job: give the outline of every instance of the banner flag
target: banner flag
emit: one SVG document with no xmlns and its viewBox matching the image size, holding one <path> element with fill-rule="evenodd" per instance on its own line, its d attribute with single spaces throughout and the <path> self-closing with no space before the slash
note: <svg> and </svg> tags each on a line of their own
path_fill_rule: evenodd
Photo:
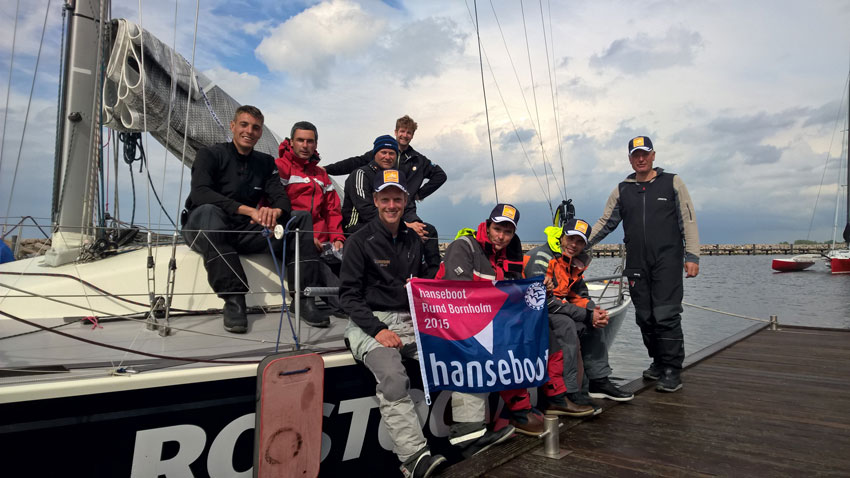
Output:
<svg viewBox="0 0 850 478">
<path fill-rule="evenodd" d="M 547 369 L 549 338 L 548 315 L 546 307 L 546 291 L 541 277 L 509 281 L 469 281 L 413 279 L 406 285 L 419 353 L 420 369 L 425 390 L 426 402 L 430 405 L 430 391 L 445 390 L 479 393 L 541 386 L 548 380 Z"/>
</svg>

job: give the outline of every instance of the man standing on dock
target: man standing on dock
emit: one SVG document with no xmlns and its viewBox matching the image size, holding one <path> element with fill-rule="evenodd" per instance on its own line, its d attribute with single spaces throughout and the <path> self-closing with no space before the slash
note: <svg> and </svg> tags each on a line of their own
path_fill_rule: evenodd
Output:
<svg viewBox="0 0 850 478">
<path fill-rule="evenodd" d="M 643 341 L 653 362 L 643 373 L 644 379 L 657 380 L 656 391 L 674 392 L 682 388 L 681 371 L 685 354 L 681 321 L 683 293 L 682 263 L 687 277 L 696 277 L 699 272 L 699 240 L 694 207 L 686 187 L 678 175 L 653 167 L 656 153 L 649 137 L 639 136 L 630 140 L 628 146 L 629 160 L 635 173 L 630 175 L 613 190 L 607 202 L 602 216 L 592 228 L 594 232 L 588 243 L 589 247 L 602 240 L 623 221 L 626 262 L 624 273 L 628 280 L 630 293 L 636 312 L 636 321 L 641 330 Z"/>
</svg>

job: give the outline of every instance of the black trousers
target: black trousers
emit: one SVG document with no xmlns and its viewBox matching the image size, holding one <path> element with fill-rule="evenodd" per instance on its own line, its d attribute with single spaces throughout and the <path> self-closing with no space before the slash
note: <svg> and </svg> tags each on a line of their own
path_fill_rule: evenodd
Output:
<svg viewBox="0 0 850 478">
<path fill-rule="evenodd" d="M 685 354 L 681 318 L 683 294 L 683 257 L 680 252 L 656 256 L 651 260 L 644 260 L 641 268 L 627 268 L 625 273 L 629 280 L 629 290 L 636 312 L 636 322 L 640 329 L 644 343 L 651 359 L 662 366 L 681 369 Z"/>
<path fill-rule="evenodd" d="M 244 270 L 239 259 L 239 253 L 257 253 L 269 250 L 268 241 L 261 233 L 263 227 L 234 217 L 215 205 L 205 204 L 192 210 L 182 231 L 182 235 L 191 248 L 203 256 L 209 284 L 215 292 L 221 296 L 231 293 L 247 293 L 249 288 Z M 271 237 L 272 244 L 276 251 L 280 251 L 281 242 Z"/>
</svg>

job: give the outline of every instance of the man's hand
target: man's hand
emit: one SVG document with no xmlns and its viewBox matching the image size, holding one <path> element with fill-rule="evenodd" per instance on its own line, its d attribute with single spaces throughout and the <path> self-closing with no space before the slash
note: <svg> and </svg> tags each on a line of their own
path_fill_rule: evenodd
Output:
<svg viewBox="0 0 850 478">
<path fill-rule="evenodd" d="M 691 262 L 684 262 L 684 269 L 686 273 L 686 278 L 696 277 L 699 272 L 699 264 Z"/>
<path fill-rule="evenodd" d="M 593 310 L 592 324 L 594 328 L 603 328 L 608 325 L 609 320 L 609 316 L 607 311 L 598 306 Z"/>
<path fill-rule="evenodd" d="M 413 229 L 420 237 L 422 240 L 426 239 L 427 233 L 425 229 L 425 224 L 418 222 L 405 222 L 405 225 L 409 228 Z"/>
<path fill-rule="evenodd" d="M 398 335 L 394 332 L 388 329 L 382 329 L 374 338 L 382 345 L 386 347 L 393 348 L 402 348 L 402 343 Z"/>
<path fill-rule="evenodd" d="M 552 278 L 553 277 L 546 276 L 544 279 L 543 283 L 546 288 L 547 292 L 551 292 L 554 288 L 554 282 Z"/>
<path fill-rule="evenodd" d="M 341 250 L 343 247 L 343 241 L 337 240 L 333 242 L 333 246 L 335 250 Z"/>
<path fill-rule="evenodd" d="M 314 236 L 313 238 L 313 242 L 315 247 L 317 250 L 317 251 L 321 253 L 323 250 L 321 241 Z"/>
<path fill-rule="evenodd" d="M 281 216 L 282 210 L 278 208 L 262 207 L 257 209 L 242 205 L 239 208 L 237 212 L 243 215 L 249 216 L 252 224 L 258 224 L 271 229 L 276 225 L 277 218 Z"/>
</svg>

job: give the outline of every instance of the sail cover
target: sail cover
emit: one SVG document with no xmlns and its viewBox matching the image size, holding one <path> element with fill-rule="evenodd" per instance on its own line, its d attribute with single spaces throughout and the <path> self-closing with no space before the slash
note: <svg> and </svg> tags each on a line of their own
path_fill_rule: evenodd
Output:
<svg viewBox="0 0 850 478">
<path fill-rule="evenodd" d="M 203 74 L 194 70 L 186 59 L 154 36 L 134 23 L 123 19 L 112 21 L 112 29 L 116 32 L 107 67 L 103 93 L 104 125 L 115 130 L 129 132 L 148 132 L 186 165 L 191 167 L 198 149 L 215 143 L 232 141 L 229 123 L 240 104 Z M 263 137 L 255 146 L 256 150 L 276 156 L 280 139 L 264 125 Z M 183 154 L 184 135 L 186 136 L 185 158 Z"/>
</svg>

